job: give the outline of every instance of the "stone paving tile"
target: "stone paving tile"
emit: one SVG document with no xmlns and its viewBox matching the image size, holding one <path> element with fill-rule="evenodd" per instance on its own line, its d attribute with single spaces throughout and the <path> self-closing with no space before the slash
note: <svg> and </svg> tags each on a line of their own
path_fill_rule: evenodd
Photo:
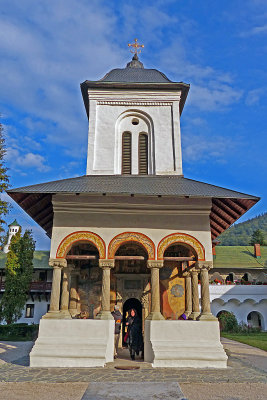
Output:
<svg viewBox="0 0 267 400">
<path fill-rule="evenodd" d="M 0 382 L 49 382 L 53 383 L 68 382 L 95 382 L 99 381 L 108 382 L 114 381 L 115 382 L 124 381 L 122 382 L 136 381 L 143 382 L 156 381 L 160 382 L 165 381 L 175 381 L 180 383 L 193 382 L 208 382 L 212 383 L 221 382 L 258 382 L 267 383 L 267 375 L 264 371 L 254 368 L 242 361 L 238 360 L 232 359 L 228 369 L 215 370 L 211 369 L 183 369 L 173 368 L 171 369 L 161 368 L 145 370 L 146 369 L 131 371 L 121 371 L 109 368 L 90 368 L 86 369 L 76 368 L 43 368 L 45 369 L 24 367 L 11 364 L 7 364 L 0 368 Z"/>
<path fill-rule="evenodd" d="M 0 382 L 44 382 L 53 383 L 76 382 L 128 382 L 132 381 L 147 382 L 155 381 L 159 382 L 200 383 L 209 383 L 228 382 L 232 383 L 239 382 L 239 383 L 250 382 L 267 383 L 267 373 L 261 369 L 255 367 L 246 359 L 241 357 L 237 354 L 232 354 L 229 352 L 228 369 L 197 369 L 175 368 L 153 368 L 148 364 L 139 362 L 135 364 L 140 366 L 139 370 L 126 371 L 114 369 L 114 364 L 109 364 L 104 368 L 29 368 L 29 361 L 27 357 L 22 357 L 9 363 L 0 364 Z"/>
</svg>

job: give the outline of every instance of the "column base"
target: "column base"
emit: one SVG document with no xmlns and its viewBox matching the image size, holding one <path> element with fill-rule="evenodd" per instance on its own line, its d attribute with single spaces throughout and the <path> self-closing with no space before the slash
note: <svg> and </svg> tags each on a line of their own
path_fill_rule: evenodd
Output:
<svg viewBox="0 0 267 400">
<path fill-rule="evenodd" d="M 70 310 L 61 310 L 60 312 L 62 320 L 63 319 L 71 319 L 71 315 L 69 311 Z"/>
<path fill-rule="evenodd" d="M 218 317 L 217 319 L 212 313 L 202 313 L 204 314 L 200 314 L 200 315 L 197 319 L 197 320 L 202 321 L 218 321 Z"/>
<path fill-rule="evenodd" d="M 61 315 L 60 311 L 49 311 L 44 315 L 43 315 L 42 319 L 60 319 L 62 318 Z"/>
<path fill-rule="evenodd" d="M 189 315 L 188 319 L 191 320 L 195 320 L 193 321 L 197 320 L 198 316 L 199 318 L 200 312 L 193 312 Z"/>
<path fill-rule="evenodd" d="M 162 312 L 149 312 L 151 313 L 147 316 L 146 320 L 165 320 L 165 319 L 161 313 Z"/>
<path fill-rule="evenodd" d="M 185 311 L 184 313 L 186 316 L 188 320 L 190 315 L 191 315 L 192 311 Z"/>
<path fill-rule="evenodd" d="M 69 309 L 69 312 L 72 318 L 81 313 L 76 309 Z"/>
<path fill-rule="evenodd" d="M 107 320 L 114 320 L 114 319 L 110 311 L 100 311 L 96 318 L 96 319 Z"/>
</svg>

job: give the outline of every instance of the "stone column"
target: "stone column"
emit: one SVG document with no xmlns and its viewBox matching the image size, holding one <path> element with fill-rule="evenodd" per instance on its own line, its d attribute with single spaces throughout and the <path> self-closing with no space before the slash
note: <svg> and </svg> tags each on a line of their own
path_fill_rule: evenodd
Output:
<svg viewBox="0 0 267 400">
<path fill-rule="evenodd" d="M 110 271 L 112 267 L 113 269 L 115 265 L 115 261 L 114 259 L 108 260 L 110 259 L 100 259 L 99 262 L 99 267 L 102 268 L 103 273 L 102 278 L 102 295 L 101 310 L 97 317 L 99 319 L 112 319 L 113 321 L 113 317 L 110 311 Z"/>
<path fill-rule="evenodd" d="M 198 282 L 198 274 L 200 270 L 196 267 L 195 267 L 189 272 L 191 273 L 192 283 L 192 312 L 189 317 L 189 319 L 196 320 L 196 318 L 200 315 L 199 302 Z"/>
<path fill-rule="evenodd" d="M 198 319 L 199 320 L 217 320 L 217 319 L 211 312 L 210 303 L 209 282 L 209 276 L 208 272 L 212 267 L 211 262 L 202 262 L 204 263 L 199 263 L 201 280 L 201 314 Z"/>
<path fill-rule="evenodd" d="M 60 297 L 61 275 L 62 268 L 66 267 L 68 262 L 64 259 L 51 259 L 49 260 L 49 264 L 52 268 L 53 266 L 53 271 L 52 288 L 50 300 L 50 306 L 49 311 L 42 317 L 45 318 L 60 318 L 59 305 Z"/>
<path fill-rule="evenodd" d="M 160 294 L 159 273 L 159 269 L 163 267 L 163 261 L 149 260 L 147 262 L 147 266 L 151 271 L 151 311 L 147 318 L 149 320 L 164 320 L 164 318 L 160 311 Z"/>
<path fill-rule="evenodd" d="M 192 311 L 192 290 L 191 279 L 191 275 L 189 271 L 185 271 L 183 275 L 185 278 L 185 313 L 188 318 L 191 315 Z"/>
<path fill-rule="evenodd" d="M 74 270 L 71 274 L 70 293 L 69 311 L 72 317 L 78 314 L 78 308 L 77 310 L 78 300 L 78 276 L 80 272 L 81 271 Z"/>
<path fill-rule="evenodd" d="M 69 266 L 63 268 L 63 272 L 62 289 L 61 299 L 60 310 L 61 313 L 64 318 L 71 318 L 71 316 L 69 310 L 69 304 L 70 284 L 70 274 L 73 268 Z"/>
</svg>

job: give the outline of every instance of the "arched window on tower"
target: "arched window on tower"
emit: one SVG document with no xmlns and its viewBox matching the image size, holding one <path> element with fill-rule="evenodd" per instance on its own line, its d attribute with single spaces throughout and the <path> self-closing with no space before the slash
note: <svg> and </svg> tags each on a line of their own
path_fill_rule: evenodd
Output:
<svg viewBox="0 0 267 400">
<path fill-rule="evenodd" d="M 122 174 L 131 174 L 131 169 L 132 171 L 131 164 L 132 142 L 132 137 L 131 132 L 124 132 L 122 136 Z"/>
<path fill-rule="evenodd" d="M 148 135 L 144 133 L 140 133 L 139 136 L 139 144 L 138 142 L 139 150 L 139 174 L 142 175 L 147 175 L 148 173 Z"/>
</svg>

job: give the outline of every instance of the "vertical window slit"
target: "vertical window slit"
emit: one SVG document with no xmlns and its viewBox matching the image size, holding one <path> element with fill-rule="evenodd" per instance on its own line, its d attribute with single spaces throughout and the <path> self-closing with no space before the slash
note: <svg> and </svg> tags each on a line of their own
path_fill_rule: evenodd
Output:
<svg viewBox="0 0 267 400">
<path fill-rule="evenodd" d="M 141 133 L 139 136 L 139 174 L 142 175 L 147 175 L 148 173 L 148 138 L 147 134 L 145 134 Z"/>
<path fill-rule="evenodd" d="M 132 136 L 130 132 L 124 132 L 122 136 L 122 174 L 131 174 L 131 161 L 132 143 Z"/>
</svg>

